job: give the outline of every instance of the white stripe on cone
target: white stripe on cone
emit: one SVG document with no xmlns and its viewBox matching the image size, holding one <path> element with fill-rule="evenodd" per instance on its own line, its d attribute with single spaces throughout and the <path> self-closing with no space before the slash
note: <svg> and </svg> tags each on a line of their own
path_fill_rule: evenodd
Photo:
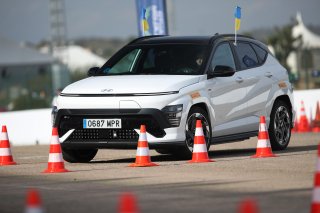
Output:
<svg viewBox="0 0 320 213">
<path fill-rule="evenodd" d="M 149 156 L 149 148 L 147 147 L 138 147 L 137 149 L 136 156 Z"/>
<path fill-rule="evenodd" d="M 8 136 L 6 132 L 1 132 L 0 139 L 1 140 L 9 140 Z"/>
<path fill-rule="evenodd" d="M 260 126 L 260 132 L 266 132 L 267 131 L 266 126 L 266 124 L 265 123 L 261 123 Z"/>
<path fill-rule="evenodd" d="M 314 188 L 313 192 L 313 196 L 312 201 L 315 202 L 320 203 L 320 188 Z"/>
<path fill-rule="evenodd" d="M 11 155 L 11 150 L 8 148 L 0 148 L 0 156 L 11 156 L 12 154 Z"/>
<path fill-rule="evenodd" d="M 56 144 L 60 144 L 59 139 L 59 137 L 54 135 L 54 136 L 51 137 L 51 144 L 54 144 L 52 145 Z"/>
<path fill-rule="evenodd" d="M 317 162 L 316 167 L 316 171 L 319 172 L 320 172 L 320 158 L 319 156 Z"/>
<path fill-rule="evenodd" d="M 201 128 L 196 128 L 195 135 L 196 136 L 204 136 L 203 129 Z"/>
<path fill-rule="evenodd" d="M 207 152 L 206 144 L 194 144 L 193 149 L 193 153 L 200 153 Z"/>
<path fill-rule="evenodd" d="M 25 213 L 43 213 L 43 209 L 40 207 L 27 207 L 27 210 L 26 208 Z"/>
<path fill-rule="evenodd" d="M 147 141 L 146 133 L 141 133 L 139 137 L 139 141 Z"/>
<path fill-rule="evenodd" d="M 53 162 L 51 163 L 59 162 L 63 162 L 62 154 L 60 153 L 50 153 L 49 156 L 48 162 Z"/>
<path fill-rule="evenodd" d="M 271 147 L 270 142 L 269 144 L 269 140 L 263 139 L 259 139 L 257 144 L 257 148 L 262 148 Z"/>
</svg>

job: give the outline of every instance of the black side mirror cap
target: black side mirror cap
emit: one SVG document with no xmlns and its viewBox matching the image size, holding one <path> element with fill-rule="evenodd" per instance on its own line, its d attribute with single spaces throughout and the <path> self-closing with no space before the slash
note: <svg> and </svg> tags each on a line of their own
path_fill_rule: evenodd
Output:
<svg viewBox="0 0 320 213">
<path fill-rule="evenodd" d="M 217 65 L 214 70 L 210 69 L 210 71 L 208 73 L 208 78 L 219 77 L 229 77 L 234 75 L 235 73 L 235 69 L 232 68 L 232 67 L 220 65 Z"/>
<path fill-rule="evenodd" d="M 90 76 L 94 76 L 98 74 L 100 69 L 99 67 L 93 67 L 89 69 L 87 74 L 90 78 Z"/>
</svg>

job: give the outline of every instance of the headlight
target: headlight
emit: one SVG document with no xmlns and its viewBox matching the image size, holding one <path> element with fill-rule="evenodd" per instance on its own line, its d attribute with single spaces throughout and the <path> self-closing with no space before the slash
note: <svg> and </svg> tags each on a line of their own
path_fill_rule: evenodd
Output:
<svg viewBox="0 0 320 213">
<path fill-rule="evenodd" d="M 181 104 L 177 105 L 173 105 L 167 106 L 161 110 L 166 114 L 168 120 L 172 127 L 179 127 L 181 119 L 183 107 L 183 105 Z"/>
</svg>

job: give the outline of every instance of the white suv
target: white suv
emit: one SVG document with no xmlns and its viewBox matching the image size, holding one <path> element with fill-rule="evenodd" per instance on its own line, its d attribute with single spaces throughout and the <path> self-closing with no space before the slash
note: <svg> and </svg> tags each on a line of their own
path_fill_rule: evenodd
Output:
<svg viewBox="0 0 320 213">
<path fill-rule="evenodd" d="M 171 153 L 187 156 L 192 153 L 193 141 L 196 119 L 202 120 L 208 150 L 210 145 L 225 142 L 244 140 L 257 135 L 259 126 L 259 116 L 266 116 L 272 148 L 278 150 L 284 150 L 289 143 L 295 114 L 293 110 L 292 87 L 288 79 L 288 72 L 270 53 L 265 45 L 260 42 L 248 37 L 240 36 L 235 46 L 233 35 L 216 35 L 212 37 L 181 37 L 159 36 L 144 37 L 134 40 L 119 51 L 100 68 L 91 68 L 88 73 L 89 78 L 74 83 L 65 88 L 59 97 L 53 111 L 54 125 L 58 127 L 64 159 L 70 162 L 88 162 L 93 159 L 99 148 L 136 148 L 140 124 L 145 124 L 147 129 L 147 137 L 151 148 L 155 148 L 160 153 Z"/>
</svg>

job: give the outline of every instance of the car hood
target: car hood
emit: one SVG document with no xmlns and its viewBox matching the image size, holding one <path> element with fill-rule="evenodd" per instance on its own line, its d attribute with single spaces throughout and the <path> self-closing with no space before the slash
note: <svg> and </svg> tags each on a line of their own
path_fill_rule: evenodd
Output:
<svg viewBox="0 0 320 213">
<path fill-rule="evenodd" d="M 155 93 L 167 92 L 178 91 L 182 88 L 199 82 L 200 76 L 170 75 L 132 75 L 130 76 L 100 76 L 90 77 L 74 83 L 66 87 L 62 92 L 64 94 L 118 94 Z"/>
</svg>

